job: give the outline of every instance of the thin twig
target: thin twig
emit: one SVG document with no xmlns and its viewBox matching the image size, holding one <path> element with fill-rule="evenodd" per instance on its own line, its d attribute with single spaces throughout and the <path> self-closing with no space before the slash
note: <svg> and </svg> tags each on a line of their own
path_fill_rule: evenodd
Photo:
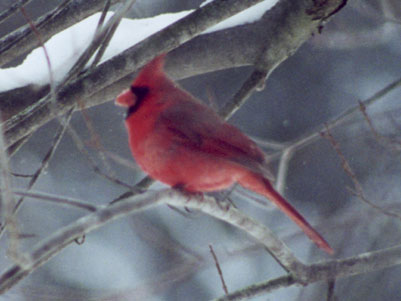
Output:
<svg viewBox="0 0 401 301">
<path fill-rule="evenodd" d="M 58 114 L 55 109 L 56 109 L 56 92 L 71 80 L 82 69 L 98 46 L 101 41 L 102 37 L 108 30 L 114 24 L 122 18 L 124 14 L 131 6 L 136 0 L 127 0 L 125 4 L 116 12 L 106 25 L 101 31 L 100 33 L 97 33 L 92 43 L 82 55 L 78 61 L 73 67 L 61 83 L 56 87 L 54 83 L 54 77 L 52 72 L 50 58 L 48 55 L 43 39 L 35 25 L 30 19 L 27 15 L 22 6 L 20 9 L 29 24 L 31 28 L 44 51 L 49 71 L 50 83 L 50 94 L 43 98 L 39 105 L 41 111 L 44 104 L 49 103 L 50 116 L 58 116 Z M 67 1 L 63 4 L 65 5 L 70 1 Z"/>
<path fill-rule="evenodd" d="M 293 46 L 293 49 L 279 59 L 272 59 L 270 45 L 264 45 L 263 50 L 257 59 L 254 64 L 256 68 L 228 103 L 227 102 L 221 110 L 220 109 L 220 114 L 223 118 L 228 119 L 241 107 L 252 94 L 255 91 L 259 91 L 265 88 L 265 82 L 279 64 L 286 59 L 295 52 L 297 48 L 301 46 L 301 43 Z"/>
<path fill-rule="evenodd" d="M 20 173 L 10 172 L 11 175 L 15 177 L 26 178 L 32 178 L 33 176 L 33 174 L 24 174 Z"/>
<path fill-rule="evenodd" d="M 112 26 L 107 32 L 104 37 L 99 49 L 96 54 L 96 55 L 87 72 L 89 73 L 90 72 L 97 66 L 104 54 L 115 32 L 121 21 L 121 19 L 114 24 Z"/>
<path fill-rule="evenodd" d="M 13 4 L 6 10 L 0 13 L 0 23 L 4 22 L 6 19 L 16 13 L 16 12 L 19 8 L 24 6 L 30 2 L 32 0 L 19 0 L 19 1 Z"/>
<path fill-rule="evenodd" d="M 280 151 L 284 149 L 286 145 L 285 143 L 281 142 L 275 142 L 277 141 L 263 139 L 256 137 L 250 135 L 251 139 L 257 143 L 261 148 L 266 148 L 271 150 Z M 268 157 L 267 159 L 269 159 Z"/>
<path fill-rule="evenodd" d="M 360 101 L 359 100 L 360 109 L 371 131 L 379 143 L 381 143 L 386 146 L 389 146 L 392 150 L 396 151 L 401 150 L 401 142 L 396 140 L 397 139 L 391 139 L 380 134 L 376 129 L 373 124 L 372 120 L 370 119 L 366 110 L 366 106 Z"/>
<path fill-rule="evenodd" d="M 96 165 L 84 148 L 81 141 L 76 133 L 73 129 L 69 127 L 69 120 L 71 115 L 68 115 L 64 121 L 61 117 L 57 118 L 61 125 L 65 125 L 69 132 L 72 136 L 78 147 L 81 151 L 86 154 L 89 161 L 94 166 L 94 170 L 101 175 L 119 185 L 122 185 L 131 189 L 133 187 L 111 176 L 107 173 L 103 173 Z M 50 99 L 52 99 L 54 104 L 53 109 L 55 112 L 56 90 L 58 89 L 55 85 L 53 78 L 53 74 L 51 66 L 51 62 L 45 45 L 44 44 L 40 34 L 35 26 L 28 16 L 23 8 L 20 9 L 35 34 L 45 54 L 49 73 L 50 81 Z M 120 21 L 123 16 L 126 12 L 132 5 L 136 0 L 127 0 L 125 4 L 121 6 L 121 7 L 109 21 L 101 32 L 97 32 L 95 36 L 94 40 L 105 31 L 107 31 L 109 27 L 111 27 Z M 38 177 L 34 177 L 29 185 L 28 190 L 32 187 L 31 183 L 34 183 Z M 18 203 L 17 202 L 16 211 L 24 199 L 23 198 L 22 197 Z M 68 74 L 67 77 L 59 86 L 59 87 L 63 86 L 68 79 Z M 92 129 L 91 125 L 87 119 L 87 124 L 89 129 Z M 92 136 L 96 138 L 94 134 L 94 130 L 91 130 Z M 71 108 L 69 114 L 72 114 L 74 109 Z M 80 67 L 76 64 L 72 69 Z M 85 59 L 83 55 L 80 59 Z M 74 76 L 71 72 L 69 76 Z M 75 69 L 77 73 L 80 70 Z M 105 158 L 102 162 L 106 162 Z M 0 227 L 0 237 L 1 235 L 1 229 Z M 88 60 L 91 57 L 87 57 Z M 80 62 L 83 63 L 83 60 Z M 60 140 L 62 136 L 61 134 Z"/>
<path fill-rule="evenodd" d="M 105 151 L 105 149 L 102 143 L 99 135 L 96 130 L 90 117 L 86 110 L 82 105 L 82 104 L 79 100 L 78 103 L 80 107 L 80 111 L 83 118 L 86 126 L 89 131 L 90 135 L 90 140 L 89 144 L 96 149 L 101 161 L 102 161 L 108 175 L 115 178 L 115 174 L 106 158 Z"/>
<path fill-rule="evenodd" d="M 86 125 L 89 131 L 91 136 L 91 140 L 90 144 L 95 147 L 100 158 L 107 171 L 103 172 L 102 170 L 95 162 L 91 157 L 89 153 L 86 149 L 84 144 L 75 130 L 70 126 L 69 132 L 75 143 L 79 151 L 87 158 L 95 173 L 116 184 L 127 188 L 131 191 L 137 191 L 134 186 L 128 184 L 116 178 L 114 173 L 111 167 L 106 158 L 106 151 L 102 144 L 99 136 L 96 131 L 94 126 L 85 108 L 81 108 L 81 112 L 84 119 Z"/>
<path fill-rule="evenodd" d="M 45 155 L 42 161 L 41 165 L 33 175 L 28 185 L 28 190 L 32 188 L 35 183 L 40 176 L 46 169 L 47 168 L 49 163 L 53 157 L 69 125 L 73 112 L 71 109 L 66 115 L 63 121 L 63 124 L 60 124 L 59 128 L 54 137 L 51 146 L 48 151 Z"/>
<path fill-rule="evenodd" d="M 41 192 L 35 192 L 27 190 L 23 191 L 19 190 L 14 190 L 13 193 L 20 196 L 34 198 L 40 200 L 53 202 L 53 203 L 62 205 L 66 205 L 86 210 L 90 212 L 94 212 L 99 208 L 85 201 L 70 198 L 62 197 L 59 196 Z"/>
<path fill-rule="evenodd" d="M 108 30 L 102 43 L 101 44 L 100 48 L 97 52 L 95 57 L 90 67 L 88 68 L 87 73 L 89 73 L 93 71 L 93 70 L 97 65 L 101 59 L 113 36 L 118 26 L 121 22 L 122 18 L 120 18 L 117 22 L 113 24 L 109 30 Z M 110 6 L 110 0 L 107 0 L 107 2 L 104 9 L 101 16 L 106 15 L 106 14 Z"/>
<path fill-rule="evenodd" d="M 321 132 L 325 130 L 325 124 L 316 129 L 310 133 L 302 136 L 284 146 L 277 146 L 279 150 L 269 156 L 270 161 L 279 157 L 280 157 L 280 162 L 277 185 L 281 193 L 283 188 L 281 185 L 287 176 L 286 173 L 282 173 L 288 166 L 292 157 L 298 149 L 301 149 L 306 146 L 315 141 L 321 136 Z M 326 123 L 326 126 L 333 129 L 349 120 L 352 116 L 361 110 L 361 105 L 366 111 L 366 107 L 375 103 L 384 97 L 388 93 L 401 86 L 401 77 L 377 92 L 372 96 L 364 101 L 359 101 L 358 106 L 351 107 Z M 369 204 L 369 200 L 360 195 L 361 198 L 366 200 Z M 286 156 L 286 154 L 291 154 L 291 156 Z"/>
<path fill-rule="evenodd" d="M 0 170 L 1 174 L 0 185 L 0 226 L 2 229 L 6 225 L 8 225 L 8 229 L 7 233 L 9 238 L 8 253 L 15 262 L 19 264 L 25 264 L 25 260 L 24 256 L 20 253 L 19 248 L 19 242 L 20 232 L 19 232 L 17 219 L 13 213 L 13 209 L 15 201 L 13 191 L 12 193 L 11 179 L 9 171 L 9 161 L 6 150 L 4 141 L 3 128 L 0 121 Z"/>
<path fill-rule="evenodd" d="M 213 249 L 212 245 L 209 245 L 210 253 L 211 253 L 217 269 L 218 273 L 219 276 L 222 284 L 223 289 L 226 295 L 228 295 L 228 291 L 223 275 L 218 259 Z"/>
<path fill-rule="evenodd" d="M 327 281 L 344 277 L 347 277 L 359 274 L 363 274 L 374 271 L 401 264 L 401 245 L 372 252 L 363 253 L 356 256 L 343 259 L 322 262 L 305 266 L 305 270 L 308 270 L 309 279 L 305 282 L 308 284 L 321 281 Z M 265 294 L 278 289 L 292 286 L 296 284 L 301 284 L 296 278 L 291 275 L 286 275 L 244 288 L 217 299 L 215 301 L 240 300 L 247 300 L 251 298 Z"/>
<path fill-rule="evenodd" d="M 33 134 L 33 132 L 25 136 L 7 148 L 7 151 L 10 157 L 11 157 L 20 150 L 20 149 L 30 138 Z"/>
<path fill-rule="evenodd" d="M 256 63 L 256 68 L 231 99 L 228 103 L 226 103 L 219 113 L 226 120 L 230 118 L 247 100 L 253 93 L 255 91 L 259 91 L 262 85 L 264 89 L 265 82 L 269 76 L 273 71 L 279 64 L 278 62 L 271 62 L 268 53 L 268 47 L 266 47 L 259 59 Z M 284 169 L 282 168 L 278 170 L 281 172 L 278 184 L 279 188 L 280 193 L 283 188 L 286 172 L 283 174 Z M 291 156 L 292 151 L 288 151 L 286 155 Z"/>
<path fill-rule="evenodd" d="M 45 56 L 47 69 L 48 70 L 50 90 L 49 95 L 53 111 L 55 111 L 56 99 L 56 88 L 54 80 L 54 75 L 52 69 L 52 64 L 46 47 L 43 39 L 37 28 L 31 19 L 25 11 L 24 7 L 20 7 L 20 10 L 31 29 L 38 41 L 42 49 Z M 18 142 L 20 143 L 19 148 L 29 139 L 22 139 Z M 70 1 L 65 1 L 65 2 L 59 5 L 60 9 Z M 62 125 L 63 123 L 60 116 L 59 121 Z M 19 199 L 21 204 L 23 199 Z M 17 202 L 17 210 L 19 205 Z M 72 112 L 74 110 L 71 110 L 71 114 Z M 1 237 L 1 231 L 0 234 Z"/>
<path fill-rule="evenodd" d="M 29 40 L 29 36 L 33 33 L 33 36 L 30 36 L 37 41 L 36 33 L 32 30 L 33 21 L 31 25 L 29 23 L 27 27 L 23 27 L 19 30 L 18 34 L 14 35 L 12 33 L 1 40 L 0 47 L 0 52 L 2 55 L 2 57 L 7 57 L 7 52 L 15 46 L 19 44 L 24 44 L 23 40 Z M 42 17 L 35 21 L 36 25 L 34 27 L 40 28 L 44 25 L 55 16 L 56 16 L 73 0 L 65 0 L 60 4 L 53 10 L 46 15 L 47 16 Z M 20 5 L 19 10 L 24 13 L 24 7 Z M 36 47 L 37 43 L 32 43 L 28 46 L 32 47 Z M 15 56 L 3 62 L 6 63 L 13 58 L 15 58 Z M 23 54 L 17 51 L 16 49 L 16 53 Z M 31 49 L 26 49 L 27 51 Z"/>
<path fill-rule="evenodd" d="M 170 235 L 166 235 L 165 229 L 164 225 L 152 222 L 148 217 L 141 215 L 135 215 L 133 219 L 131 217 L 129 221 L 132 229 L 139 238 L 149 244 L 153 246 L 151 247 L 158 250 L 162 253 L 170 254 L 170 258 L 174 257 L 178 261 L 175 263 L 185 265 L 188 259 L 195 262 L 201 263 L 206 265 L 209 261 L 204 260 L 202 255 L 195 252 L 191 246 L 187 246 L 181 243 L 175 239 Z"/>
<path fill-rule="evenodd" d="M 29 25 L 31 29 L 35 35 L 39 43 L 43 50 L 46 60 L 46 62 L 48 70 L 50 87 L 50 95 L 51 93 L 53 99 L 55 99 L 55 94 L 54 77 L 51 66 L 51 61 L 48 52 L 41 35 L 33 22 L 26 12 L 23 6 L 19 8 L 21 9 L 20 10 L 25 19 Z"/>
<path fill-rule="evenodd" d="M 107 158 L 122 166 L 127 167 L 133 170 L 140 170 L 140 168 L 136 165 L 132 159 L 129 159 L 118 155 L 112 152 L 113 151 L 104 150 L 104 153 Z"/>
<path fill-rule="evenodd" d="M 106 41 L 110 33 L 110 39 L 118 25 L 125 14 L 131 7 L 135 2 L 137 0 L 126 0 L 125 4 L 121 5 L 121 6 L 108 21 L 104 27 L 98 28 L 91 43 L 85 50 L 64 78 L 59 85 L 59 87 L 63 87 L 71 81 L 75 76 L 79 74 L 102 43 Z"/>
<path fill-rule="evenodd" d="M 243 289 L 233 292 L 228 295 L 215 299 L 215 301 L 229 301 L 248 300 L 259 295 L 266 294 L 272 291 L 282 288 L 291 286 L 298 283 L 296 279 L 291 275 L 286 275 L 280 277 L 247 287 Z"/>
<path fill-rule="evenodd" d="M 146 176 L 138 183 L 128 191 L 124 193 L 115 199 L 110 202 L 110 205 L 121 201 L 124 200 L 129 197 L 132 197 L 147 190 L 155 181 L 156 180 L 154 180 L 148 176 Z"/>
<path fill-rule="evenodd" d="M 335 301 L 335 280 L 333 279 L 329 280 L 328 281 L 328 286 L 327 295 L 327 299 L 325 300 L 330 301 Z"/>
<path fill-rule="evenodd" d="M 59 127 L 54 137 L 50 147 L 48 151 L 45 155 L 38 169 L 30 176 L 31 178 L 25 191 L 30 191 L 42 174 L 43 174 L 54 155 L 57 149 L 57 148 L 63 137 L 72 115 L 72 111 L 70 111 L 65 118 L 64 124 Z M 16 214 L 23 203 L 25 197 L 21 197 L 15 204 L 11 214 L 16 215 Z M 7 227 L 7 223 L 0 225 L 0 239 L 4 231 L 5 227 Z"/>
<path fill-rule="evenodd" d="M 103 25 L 107 14 L 110 8 L 111 2 L 110 0 L 106 0 L 106 3 L 104 5 L 100 18 L 99 18 L 97 26 L 95 32 L 99 32 Z"/>
<path fill-rule="evenodd" d="M 244 197 L 248 200 L 254 201 L 253 202 L 253 204 L 264 210 L 270 211 L 278 209 L 271 203 L 271 202 L 264 198 L 258 195 L 254 195 L 250 192 L 244 188 L 243 189 L 240 185 L 236 185 L 238 186 L 238 189 L 235 190 L 235 194 L 236 193 Z"/>
<path fill-rule="evenodd" d="M 270 155 L 270 159 L 274 159 L 280 156 L 280 164 L 277 185 L 280 189 L 284 188 L 278 185 L 282 183 L 281 179 L 285 180 L 286 174 L 280 173 L 282 164 L 284 164 L 283 167 L 288 167 L 290 161 L 292 156 L 296 151 L 297 149 L 301 149 L 319 138 L 321 135 L 320 133 L 324 130 L 325 124 L 317 130 L 312 131 L 311 133 L 299 138 L 287 144 L 287 146 L 278 151 L 274 154 Z M 368 106 L 375 103 L 383 97 L 388 93 L 397 88 L 401 86 L 401 78 L 384 87 L 372 96 L 364 101 L 359 101 L 359 105 L 346 110 L 333 119 L 326 123 L 327 127 L 334 128 L 342 124 L 348 120 L 353 115 L 359 111 L 363 107 L 362 113 L 366 110 L 366 106 Z M 373 207 L 377 207 L 376 209 L 380 208 L 368 200 L 361 194 L 357 193 L 358 196 Z M 292 155 L 286 158 L 285 154 L 290 154 Z M 389 211 L 390 215 L 393 214 Z"/>
<path fill-rule="evenodd" d="M 135 187 L 115 178 L 104 172 L 98 166 L 94 160 L 89 153 L 85 146 L 85 145 L 77 133 L 71 125 L 67 129 L 68 134 L 70 135 L 74 142 L 80 153 L 84 155 L 95 172 L 103 177 L 108 180 L 118 185 L 122 186 L 131 190 L 135 190 Z"/>
<path fill-rule="evenodd" d="M 269 74 L 267 70 L 259 70 L 257 69 L 251 74 L 241 87 L 232 98 L 229 102 L 226 103 L 224 107 L 220 110 L 219 114 L 225 119 L 229 119 L 246 101 L 252 94 L 255 90 L 266 78 Z"/>
<path fill-rule="evenodd" d="M 104 0 L 88 0 L 84 1 L 78 0 L 69 1 L 64 1 L 57 7 L 43 16 L 35 20 L 36 27 L 40 30 L 44 43 L 57 33 L 71 26 L 89 16 L 100 10 L 104 7 Z M 22 54 L 30 51 L 37 46 L 37 41 L 28 24 L 0 39 L 0 67 L 11 61 Z M 112 4 L 113 4 L 121 0 L 112 0 Z"/>
<path fill-rule="evenodd" d="M 287 145 L 283 150 L 269 156 L 273 159 L 279 157 L 285 149 L 289 148 L 293 148 L 300 149 L 321 137 L 320 133 L 325 130 L 326 126 L 333 129 L 343 124 L 351 119 L 355 114 L 360 112 L 360 104 L 357 105 L 345 110 L 337 116 L 326 123 L 320 126 L 309 133 L 290 142 Z M 397 88 L 401 87 L 401 77 L 383 88 L 370 97 L 363 101 L 361 103 L 366 107 L 378 102 L 379 100 L 383 100 L 383 97 Z"/>
<path fill-rule="evenodd" d="M 276 190 L 281 193 L 279 194 L 284 194 L 284 192 L 289 166 L 290 161 L 295 153 L 295 152 L 294 148 L 288 148 L 284 150 L 280 159 L 278 170 L 277 180 L 275 184 Z"/>
<path fill-rule="evenodd" d="M 364 202 L 374 209 L 385 215 L 396 218 L 401 220 L 401 215 L 397 213 L 388 210 L 377 205 L 368 199 L 366 197 L 364 193 L 363 188 L 345 157 L 339 145 L 332 135 L 328 126 L 326 124 L 326 131 L 321 133 L 322 137 L 327 138 L 340 158 L 342 167 L 343 169 L 350 178 L 354 185 L 354 189 L 350 189 L 351 192 L 357 196 Z"/>
<path fill-rule="evenodd" d="M 0 223 L 1 227 L 4 224 L 8 214 L 7 209 L 9 206 L 9 202 L 11 201 L 12 197 L 10 190 L 10 183 L 9 174 L 8 159 L 5 149 L 4 142 L 3 127 L 0 121 L 0 165 L 1 175 L 0 182 L 1 188 L 0 193 L 1 191 L 0 202 Z"/>
</svg>

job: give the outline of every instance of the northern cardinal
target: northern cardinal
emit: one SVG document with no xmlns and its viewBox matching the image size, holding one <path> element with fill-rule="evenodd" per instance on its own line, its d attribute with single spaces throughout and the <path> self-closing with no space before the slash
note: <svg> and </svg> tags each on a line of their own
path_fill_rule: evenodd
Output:
<svg viewBox="0 0 401 301">
<path fill-rule="evenodd" d="M 129 137 L 129 146 L 136 161 L 143 170 L 153 178 L 173 187 L 182 189 L 188 192 L 207 192 L 225 189 L 236 183 L 269 199 L 302 229 L 309 238 L 319 247 L 328 253 L 333 255 L 333 250 L 323 238 L 272 186 L 268 179 L 268 170 L 264 155 L 257 145 L 238 129 L 222 120 L 215 112 L 183 89 L 165 74 L 163 67 L 165 58 L 165 53 L 154 59 L 145 66 L 133 82 L 130 88 L 122 92 L 116 99 L 116 104 L 128 108 L 125 123 Z"/>
</svg>

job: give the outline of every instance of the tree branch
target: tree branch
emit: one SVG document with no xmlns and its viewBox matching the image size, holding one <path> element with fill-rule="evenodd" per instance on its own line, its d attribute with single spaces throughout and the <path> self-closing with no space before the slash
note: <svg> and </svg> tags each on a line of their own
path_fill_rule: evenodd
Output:
<svg viewBox="0 0 401 301">
<path fill-rule="evenodd" d="M 90 232 L 99 228 L 116 219 L 151 208 L 157 205 L 166 204 L 199 210 L 214 217 L 224 221 L 244 231 L 251 236 L 264 245 L 284 269 L 292 273 L 301 281 L 305 276 L 304 266 L 280 240 L 275 237 L 269 229 L 242 213 L 229 203 L 219 202 L 218 204 L 215 199 L 205 196 L 198 196 L 190 197 L 175 190 L 168 190 L 157 193 L 152 193 L 148 192 L 119 202 L 106 207 L 79 219 L 67 226 L 57 231 L 33 247 L 31 252 L 20 257 L 27 258 L 23 265 L 14 265 L 6 271 L 0 276 L 0 295 L 13 286 L 20 280 L 28 275 L 38 267 L 42 265 L 76 239 Z M 75 200 L 74 203 L 83 203 Z"/>
<path fill-rule="evenodd" d="M 351 120 L 356 114 L 360 113 L 360 108 L 361 104 L 366 107 L 378 102 L 378 101 L 383 99 L 386 95 L 396 89 L 401 87 L 401 77 L 386 86 L 382 89 L 378 91 L 372 96 L 345 110 L 338 115 L 322 125 L 314 129 L 308 133 L 294 140 L 289 142 L 280 150 L 274 154 L 270 155 L 270 158 L 273 159 L 278 157 L 282 155 L 283 151 L 295 151 L 311 143 L 317 139 L 321 138 L 321 133 L 328 127 L 331 129 L 335 128 Z"/>
<path fill-rule="evenodd" d="M 71 26 L 96 12 L 101 11 L 104 5 L 104 0 L 75 0 L 71 1 L 65 1 L 59 6 L 45 15 L 37 19 L 34 23 L 40 32 L 44 42 L 50 39 L 54 35 L 63 30 Z M 38 42 L 36 37 L 30 29 L 29 25 L 25 25 L 4 37 L 0 40 L 0 66 L 3 66 L 14 59 L 38 46 Z M 113 0 L 112 3 L 116 3 L 120 0 Z"/>
<path fill-rule="evenodd" d="M 5 20 L 14 14 L 15 14 L 18 9 L 28 4 L 31 0 L 19 0 L 19 1 L 10 6 L 9 8 L 4 11 L 0 13 L 0 23 L 4 22 Z"/>
<path fill-rule="evenodd" d="M 328 281 L 334 279 L 356 275 L 370 272 L 401 264 L 401 245 L 377 251 L 364 253 L 356 256 L 338 260 L 334 260 L 310 265 L 304 267 L 308 272 L 306 283 L 300 283 L 296 278 L 291 275 L 283 276 L 254 285 L 245 288 L 232 293 L 216 300 L 220 301 L 237 300 L 242 300 L 264 294 L 280 288 L 288 287 L 297 284 L 309 284 L 320 281 Z"/>
</svg>

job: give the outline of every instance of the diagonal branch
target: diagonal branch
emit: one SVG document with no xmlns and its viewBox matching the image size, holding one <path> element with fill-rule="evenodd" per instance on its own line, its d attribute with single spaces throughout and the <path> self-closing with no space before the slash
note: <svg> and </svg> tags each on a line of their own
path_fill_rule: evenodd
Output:
<svg viewBox="0 0 401 301">
<path fill-rule="evenodd" d="M 164 204 L 185 207 L 198 210 L 224 221 L 244 231 L 266 247 L 279 263 L 284 268 L 298 277 L 297 279 L 303 279 L 304 275 L 304 265 L 293 255 L 291 251 L 264 226 L 245 215 L 229 204 L 217 203 L 215 199 L 205 196 L 189 197 L 175 190 L 166 190 L 158 193 L 152 193 L 148 192 L 125 200 L 106 207 L 84 217 L 57 231 L 47 238 L 37 244 L 30 253 L 26 254 L 27 262 L 23 266 L 15 265 L 10 268 L 0 276 L 0 294 L 4 292 L 13 286 L 20 280 L 28 275 L 38 267 L 45 263 L 77 238 L 99 228 L 116 219 L 151 208 L 157 205 Z"/>
<path fill-rule="evenodd" d="M 72 111 L 67 113 L 64 122 L 60 126 L 58 130 L 57 130 L 50 147 L 48 151 L 45 155 L 38 169 L 34 173 L 31 178 L 26 189 L 27 193 L 31 190 L 40 177 L 44 172 L 48 166 L 49 163 L 53 157 L 57 149 L 59 144 L 64 136 L 64 134 L 69 124 L 72 115 Z M 8 214 L 16 215 L 24 200 L 24 196 L 23 196 L 17 200 L 13 206 L 11 212 Z M 2 223 L 0 226 L 0 239 L 6 227 L 7 223 Z"/>
<path fill-rule="evenodd" d="M 334 279 L 356 275 L 371 272 L 401 264 L 401 245 L 372 252 L 364 253 L 356 256 L 343 259 L 328 261 L 309 265 L 304 268 L 308 271 L 308 278 L 306 282 L 308 284 L 320 281 L 329 281 Z M 218 301 L 237 300 L 243 300 L 262 295 L 281 288 L 288 287 L 298 284 L 304 284 L 306 283 L 301 283 L 291 275 L 286 275 L 244 288 L 228 295 L 217 299 Z"/>
<path fill-rule="evenodd" d="M 45 42 L 57 33 L 73 25 L 78 21 L 82 20 L 96 12 L 102 10 L 104 4 L 104 0 L 69 0 L 67 1 L 63 1 L 63 3 L 47 14 L 39 18 L 34 22 Z M 27 25 L 20 28 L 0 39 L 0 66 L 3 66 L 19 56 L 37 47 L 38 43 L 36 36 L 33 33 L 28 25 Z M 120 0 L 113 0 L 112 3 L 116 3 Z"/>
<path fill-rule="evenodd" d="M 15 14 L 18 9 L 28 4 L 31 0 L 19 0 L 19 1 L 10 6 L 9 8 L 4 11 L 0 13 L 0 23 L 4 22 L 5 20 L 14 14 Z"/>
<path fill-rule="evenodd" d="M 351 120 L 356 114 L 360 113 L 360 106 L 362 105 L 366 107 L 376 103 L 381 100 L 389 93 L 401 87 L 401 77 L 386 86 L 382 89 L 378 91 L 372 96 L 345 110 L 341 113 L 324 124 L 314 129 L 310 132 L 290 142 L 281 150 L 270 156 L 271 159 L 276 158 L 282 154 L 283 150 L 286 151 L 290 150 L 294 151 L 303 147 L 311 143 L 317 139 L 321 138 L 321 133 L 328 127 L 332 129 L 337 127 Z"/>
<path fill-rule="evenodd" d="M 59 85 L 61 87 L 68 83 L 72 79 L 82 70 L 93 55 L 100 46 L 106 41 L 111 38 L 120 22 L 123 17 L 135 2 L 137 0 L 130 0 L 121 5 L 120 7 L 110 19 L 103 27 L 98 28 L 92 41 L 84 52 L 70 70 L 66 76 Z M 105 16 L 102 13 L 101 17 Z"/>
</svg>

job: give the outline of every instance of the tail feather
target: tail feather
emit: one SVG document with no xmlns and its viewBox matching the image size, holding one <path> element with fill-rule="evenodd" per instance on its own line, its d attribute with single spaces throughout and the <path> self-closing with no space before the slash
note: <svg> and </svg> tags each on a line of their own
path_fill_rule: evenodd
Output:
<svg viewBox="0 0 401 301">
<path fill-rule="evenodd" d="M 294 222 L 298 225 L 309 238 L 320 248 L 329 254 L 333 254 L 334 252 L 330 246 L 325 240 L 305 219 L 305 218 L 274 189 L 268 180 L 259 175 L 253 174 L 251 176 L 243 178 L 239 182 L 242 186 L 259 194 L 264 196 L 270 200 L 282 211 Z"/>
</svg>

